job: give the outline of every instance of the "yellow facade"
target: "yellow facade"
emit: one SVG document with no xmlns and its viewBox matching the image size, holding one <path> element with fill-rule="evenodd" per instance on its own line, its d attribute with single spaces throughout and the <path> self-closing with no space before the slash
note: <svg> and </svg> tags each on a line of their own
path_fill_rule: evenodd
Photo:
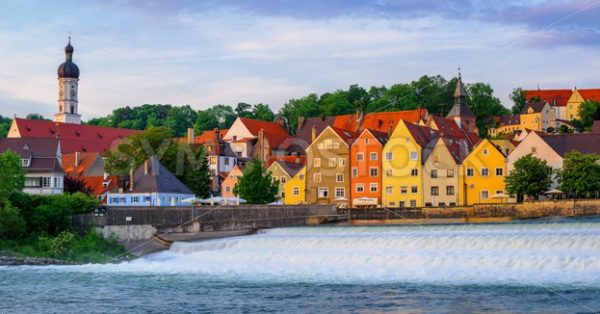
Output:
<svg viewBox="0 0 600 314">
<path fill-rule="evenodd" d="M 271 175 L 273 180 L 278 182 L 278 196 L 282 201 L 285 193 L 284 188 L 285 183 L 289 181 L 291 178 L 288 173 L 284 170 L 278 162 L 273 162 L 269 168 L 267 170 L 271 172 Z"/>
<path fill-rule="evenodd" d="M 542 126 L 542 122 L 541 113 L 529 112 L 528 113 L 524 113 L 520 115 L 521 126 L 521 130 L 526 129 L 537 131 L 541 131 L 543 130 Z"/>
<path fill-rule="evenodd" d="M 290 205 L 305 204 L 306 175 L 306 167 L 304 167 L 284 184 L 284 205 Z"/>
<path fill-rule="evenodd" d="M 519 131 L 523 129 L 522 128 L 521 124 L 509 124 L 511 125 L 506 125 L 500 126 L 496 128 L 490 128 L 489 131 L 489 135 L 493 137 L 496 136 L 503 134 L 511 134 L 515 132 L 515 131 Z"/>
<path fill-rule="evenodd" d="M 574 90 L 566 105 L 566 120 L 570 121 L 574 119 L 579 119 L 579 108 L 580 104 L 584 102 L 585 100 L 583 96 L 581 94 L 577 89 L 574 89 Z"/>
<path fill-rule="evenodd" d="M 463 162 L 463 166 L 462 175 L 464 179 L 463 189 L 463 193 L 466 197 L 462 204 L 470 205 L 482 203 L 500 203 L 506 201 L 505 194 L 506 161 L 505 157 L 492 142 L 484 138 L 472 151 Z"/>
<path fill-rule="evenodd" d="M 383 149 L 382 156 L 382 169 L 383 173 L 382 182 L 382 206 L 393 208 L 404 207 L 422 207 L 424 203 L 423 201 L 422 180 L 422 148 L 415 139 L 409 130 L 405 121 L 400 121 L 387 142 Z M 412 125 L 413 128 L 424 128 L 421 126 L 416 126 Z"/>
</svg>

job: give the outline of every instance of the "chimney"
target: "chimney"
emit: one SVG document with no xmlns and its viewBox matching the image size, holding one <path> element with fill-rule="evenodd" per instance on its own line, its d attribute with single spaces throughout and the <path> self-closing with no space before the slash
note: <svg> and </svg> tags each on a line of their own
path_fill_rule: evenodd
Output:
<svg viewBox="0 0 600 314">
<path fill-rule="evenodd" d="M 220 132 L 219 128 L 214 128 L 214 130 L 213 130 L 215 134 L 215 140 L 218 142 L 220 139 Z"/>
<path fill-rule="evenodd" d="M 388 137 L 391 137 L 393 130 L 393 128 L 391 124 L 389 126 L 388 124 L 387 131 Z"/>
<path fill-rule="evenodd" d="M 259 148 L 260 150 L 259 155 L 259 159 L 263 161 L 266 161 L 265 154 L 265 139 L 264 130 L 262 127 L 259 132 Z"/>
<path fill-rule="evenodd" d="M 73 166 L 78 167 L 80 165 L 81 159 L 81 152 L 77 151 L 76 153 L 75 151 L 75 165 Z"/>
<path fill-rule="evenodd" d="M 134 187 L 134 169 L 130 169 L 129 174 L 129 190 L 132 191 L 133 191 Z"/>
<path fill-rule="evenodd" d="M 317 134 L 317 130 L 316 126 L 313 126 L 312 129 L 312 139 L 311 143 L 315 141 Z"/>
<path fill-rule="evenodd" d="M 187 131 L 187 143 L 189 144 L 193 144 L 194 142 L 195 137 L 194 130 L 193 128 L 188 128 Z"/>
<path fill-rule="evenodd" d="M 298 116 L 298 119 L 297 130 L 299 130 L 303 127 L 305 120 L 306 119 L 302 116 Z"/>
<path fill-rule="evenodd" d="M 149 160 L 146 160 L 144 163 L 144 175 L 148 175 L 149 171 Z"/>
</svg>

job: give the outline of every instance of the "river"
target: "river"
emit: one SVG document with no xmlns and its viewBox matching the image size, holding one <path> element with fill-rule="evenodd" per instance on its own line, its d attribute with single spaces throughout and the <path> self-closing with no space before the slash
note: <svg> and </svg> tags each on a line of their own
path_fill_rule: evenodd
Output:
<svg viewBox="0 0 600 314">
<path fill-rule="evenodd" d="M 354 313 L 591 313 L 600 310 L 600 219 L 580 218 L 501 224 L 420 226 L 344 227 L 336 226 L 271 229 L 255 235 L 190 243 L 174 243 L 171 249 L 126 263 L 105 265 L 0 267 L 0 313 L 167 313 L 176 312 L 225 313 L 329 313 L 333 312 Z"/>
</svg>

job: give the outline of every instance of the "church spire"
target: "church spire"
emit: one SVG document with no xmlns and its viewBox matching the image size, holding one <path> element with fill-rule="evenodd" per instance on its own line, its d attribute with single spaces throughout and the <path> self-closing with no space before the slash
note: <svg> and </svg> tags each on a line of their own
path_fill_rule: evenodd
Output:
<svg viewBox="0 0 600 314">
<path fill-rule="evenodd" d="M 466 105 L 466 91 L 464 85 L 462 81 L 461 73 L 461 69 L 459 65 L 458 70 L 458 78 L 454 94 L 455 105 L 459 105 L 461 106 Z"/>
</svg>

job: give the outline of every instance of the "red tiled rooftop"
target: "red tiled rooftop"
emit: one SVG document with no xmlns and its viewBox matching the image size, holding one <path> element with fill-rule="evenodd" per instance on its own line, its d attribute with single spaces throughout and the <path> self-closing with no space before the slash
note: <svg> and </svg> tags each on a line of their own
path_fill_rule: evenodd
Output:
<svg viewBox="0 0 600 314">
<path fill-rule="evenodd" d="M 584 100 L 591 100 L 595 101 L 600 102 L 600 89 L 578 89 L 579 94 L 580 93 Z"/>
<path fill-rule="evenodd" d="M 533 98 L 539 98 L 544 101 L 546 101 L 551 105 L 555 104 L 558 106 L 566 106 L 567 103 L 572 94 L 572 90 L 568 89 L 549 89 L 541 90 L 525 90 L 524 92 L 526 101 L 529 102 Z"/>
<path fill-rule="evenodd" d="M 287 139 L 291 137 L 283 127 L 279 123 L 275 122 L 270 122 L 240 117 L 239 118 L 246 127 L 254 136 L 258 136 L 261 129 L 264 130 L 264 134 L 269 143 L 270 146 L 274 148 L 277 147 Z"/>
</svg>

